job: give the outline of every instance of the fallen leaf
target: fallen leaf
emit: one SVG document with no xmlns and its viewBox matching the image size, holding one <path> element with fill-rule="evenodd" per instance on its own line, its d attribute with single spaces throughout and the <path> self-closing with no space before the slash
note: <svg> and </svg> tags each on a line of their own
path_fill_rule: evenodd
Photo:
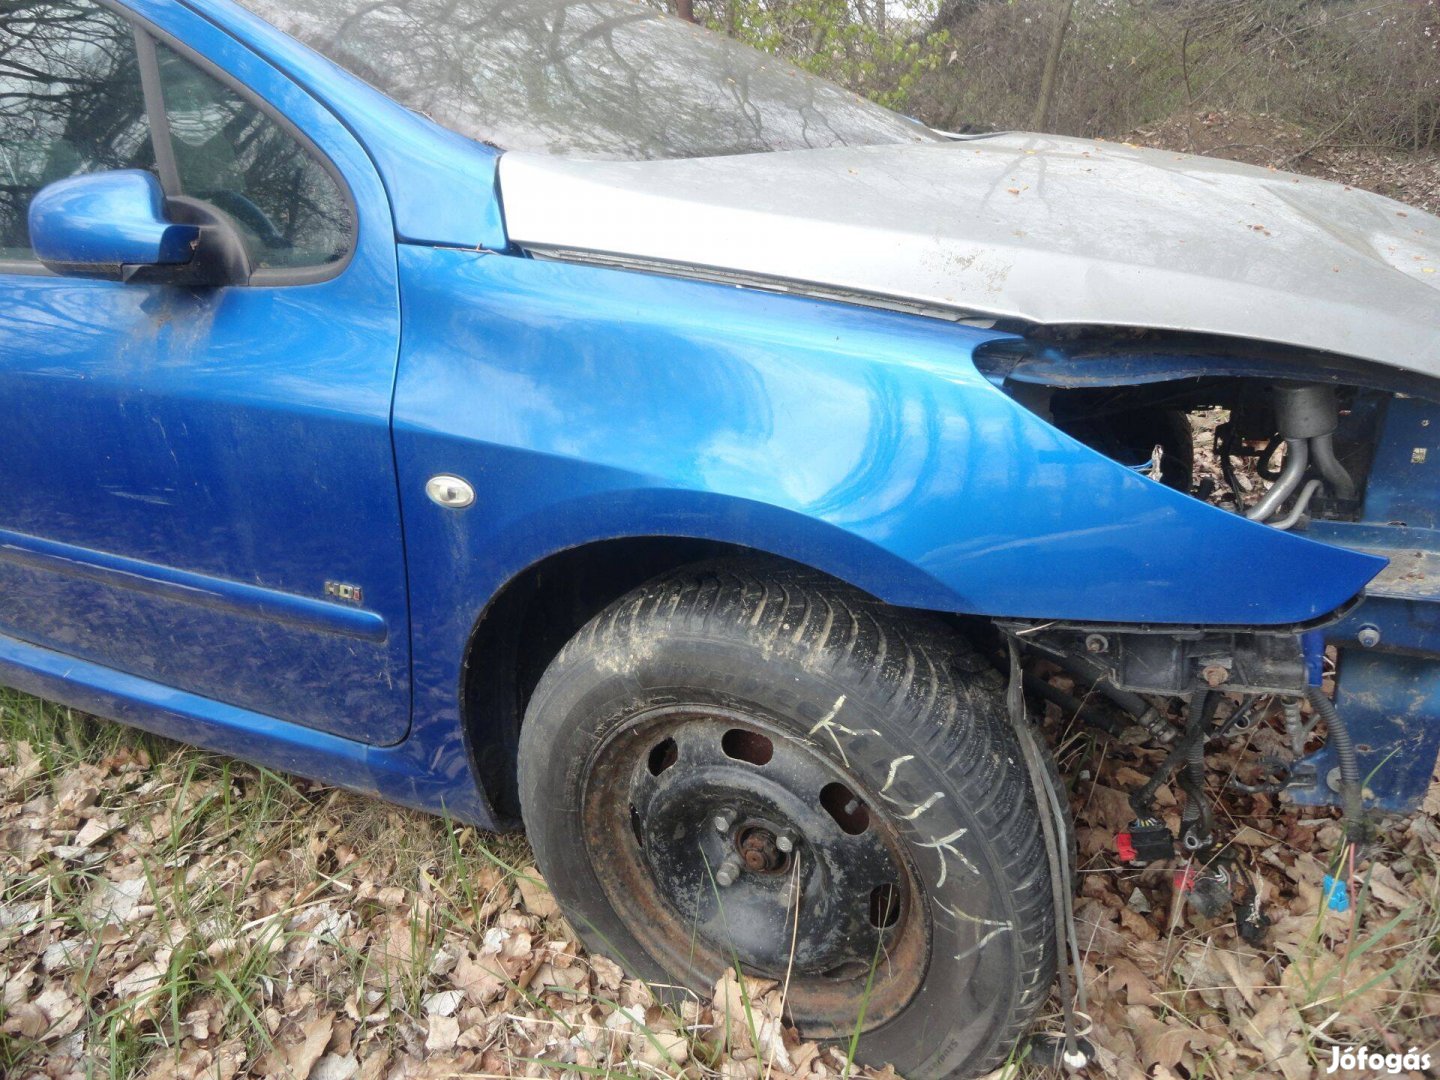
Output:
<svg viewBox="0 0 1440 1080">
<path fill-rule="evenodd" d="M 277 1041 L 276 1049 L 261 1065 L 270 1073 L 289 1080 L 308 1080 L 312 1070 L 325 1051 L 333 1030 L 335 1019 L 334 1014 L 327 1013 L 300 1022 L 291 1036 L 283 1041 Z"/>
<path fill-rule="evenodd" d="M 1155 982 L 1152 977 L 1142 972 L 1131 960 L 1118 958 L 1111 962 L 1109 977 L 1109 985 L 1112 992 L 1117 989 L 1125 989 L 1127 1004 L 1141 1006 L 1158 1006 L 1160 1001 L 1153 992 Z"/>
<path fill-rule="evenodd" d="M 315 1065 L 310 1074 L 309 1080 L 352 1080 L 360 1070 L 359 1064 L 353 1055 L 343 1055 L 331 1053 L 322 1057 Z"/>
<path fill-rule="evenodd" d="M 439 1016 L 446 1017 L 454 1015 L 465 995 L 463 990 L 450 990 L 437 992 L 426 996 L 422 1002 L 422 1008 L 427 1016 Z"/>
<path fill-rule="evenodd" d="M 453 1016 L 432 1016 L 429 1021 L 428 1029 L 425 1041 L 425 1049 L 430 1052 L 445 1052 L 454 1049 L 459 1036 L 459 1024 Z"/>
<path fill-rule="evenodd" d="M 544 920 L 559 913 L 558 905 L 537 869 L 532 865 L 521 870 L 515 879 L 525 908 L 531 913 Z"/>
</svg>

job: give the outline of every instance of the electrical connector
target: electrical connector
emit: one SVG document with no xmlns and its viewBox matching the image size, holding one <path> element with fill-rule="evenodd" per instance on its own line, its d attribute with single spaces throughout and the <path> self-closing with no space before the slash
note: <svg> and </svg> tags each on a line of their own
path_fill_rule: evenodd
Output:
<svg viewBox="0 0 1440 1080">
<path fill-rule="evenodd" d="M 1131 865 L 1140 866 L 1173 858 L 1175 851 L 1174 837 L 1167 825 L 1159 818 L 1147 816 L 1137 818 L 1130 823 L 1126 830 L 1116 835 L 1116 849 L 1121 861 Z"/>
</svg>

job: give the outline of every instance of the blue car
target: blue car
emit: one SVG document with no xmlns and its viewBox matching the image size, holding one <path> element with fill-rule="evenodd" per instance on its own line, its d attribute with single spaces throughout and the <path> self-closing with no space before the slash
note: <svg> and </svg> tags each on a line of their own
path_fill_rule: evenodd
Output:
<svg viewBox="0 0 1440 1080">
<path fill-rule="evenodd" d="M 1231 857 L 1205 791 L 1205 759 L 1258 722 L 1281 728 L 1290 752 L 1241 777 L 1298 805 L 1340 805 L 1353 842 L 1424 796 L 1440 737 L 1440 220 L 1382 197 L 1297 176 L 1117 144 L 1026 134 L 948 136 L 633 0 L 4 0 L 0 24 L 0 680 L 19 689 L 171 737 L 492 829 L 524 823 L 542 870 L 580 937 L 642 977 L 705 992 L 728 967 L 788 981 L 787 1015 L 807 1038 L 859 1038 L 860 1056 L 916 1077 L 974 1076 L 1014 1053 L 1058 977 L 1068 1006 L 1072 853 L 1066 791 L 1032 720 L 1037 698 L 1072 708 L 1088 686 L 1097 723 L 1137 726 L 1165 752 L 1115 856 L 1136 865 L 1190 855 L 1219 882 Z M 1034 1051 L 1079 1060 L 1085 1051 L 1070 1023 Z M 1254 897 L 1231 896 L 1242 933 L 1264 933 Z M 1184 794 L 1175 820 L 1153 809 L 1155 791 L 1172 778 Z M 1059 669 L 1083 691 L 1064 693 L 1041 676 Z"/>
</svg>

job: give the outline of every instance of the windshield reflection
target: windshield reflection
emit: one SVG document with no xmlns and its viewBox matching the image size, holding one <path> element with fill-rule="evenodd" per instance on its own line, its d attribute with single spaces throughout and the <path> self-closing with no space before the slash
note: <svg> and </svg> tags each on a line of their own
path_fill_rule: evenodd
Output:
<svg viewBox="0 0 1440 1080">
<path fill-rule="evenodd" d="M 819 147 L 925 141 L 936 138 L 923 127 L 788 64 L 631 0 L 274 0 L 242 0 L 252 10 L 409 107 L 464 135 L 502 147 L 582 157 L 633 159 L 691 157 Z"/>
</svg>

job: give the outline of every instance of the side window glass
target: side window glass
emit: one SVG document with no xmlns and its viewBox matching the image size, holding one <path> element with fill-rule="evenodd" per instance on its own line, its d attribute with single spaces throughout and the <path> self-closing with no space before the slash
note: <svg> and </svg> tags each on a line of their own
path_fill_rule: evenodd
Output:
<svg viewBox="0 0 1440 1080">
<path fill-rule="evenodd" d="M 320 266 L 343 259 L 352 242 L 353 225 L 349 205 L 336 180 L 296 138 L 254 105 L 162 43 L 156 43 L 160 82 L 181 191 L 225 211 L 242 230 L 255 268 L 288 268 Z"/>
<path fill-rule="evenodd" d="M 28 206 L 39 189 L 54 181 L 80 173 L 129 168 L 155 169 L 132 31 L 126 22 L 90 0 L 40 0 L 23 4 L 5 3 L 0 14 L 0 260 L 33 259 L 27 227 Z"/>
</svg>

